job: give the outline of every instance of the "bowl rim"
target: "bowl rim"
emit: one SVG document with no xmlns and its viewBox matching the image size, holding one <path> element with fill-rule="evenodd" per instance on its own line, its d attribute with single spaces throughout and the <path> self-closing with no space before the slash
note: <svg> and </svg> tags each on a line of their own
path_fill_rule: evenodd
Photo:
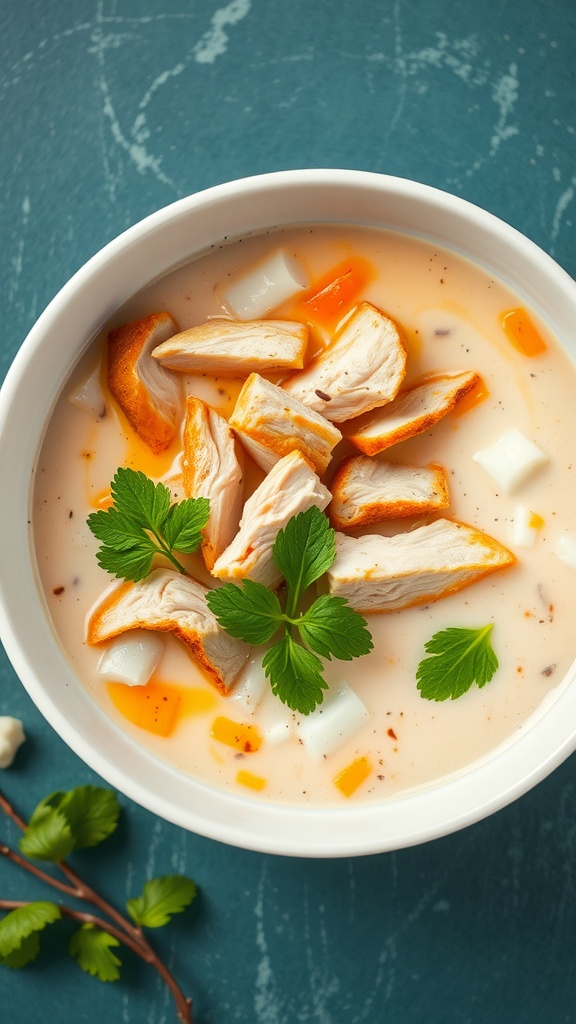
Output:
<svg viewBox="0 0 576 1024">
<path fill-rule="evenodd" d="M 135 262 L 132 278 L 149 264 L 137 256 L 153 242 L 160 247 L 159 263 L 170 254 L 161 247 L 172 231 L 180 237 L 184 223 L 201 215 L 221 225 L 227 209 L 260 200 L 265 218 L 279 196 L 319 195 L 326 189 L 361 197 L 360 205 L 377 196 L 394 198 L 397 204 L 419 204 L 424 216 L 427 210 L 472 226 L 487 249 L 496 237 L 502 252 L 496 261 L 504 266 L 509 252 L 544 282 L 536 310 L 553 323 L 576 313 L 576 284 L 550 256 L 510 225 L 464 199 L 422 183 L 375 172 L 327 168 L 314 168 L 269 172 L 211 186 L 153 212 L 110 241 L 72 276 L 41 314 L 13 360 L 0 391 L 0 465 L 10 467 L 4 478 L 15 486 L 16 497 L 9 511 L 0 512 L 0 639 L 19 678 L 43 716 L 74 752 L 112 786 L 160 817 L 186 829 L 230 845 L 261 852 L 304 857 L 341 857 L 379 853 L 404 848 L 455 832 L 505 807 L 551 773 L 576 747 L 576 665 L 518 733 L 469 770 L 388 800 L 333 808 L 270 803 L 221 790 L 183 774 L 150 754 L 104 714 L 77 680 L 60 649 L 40 600 L 33 568 L 32 540 L 26 525 L 33 475 L 18 474 L 12 450 L 18 433 L 12 421 L 34 361 L 46 362 L 46 340 L 72 308 L 76 316 L 96 284 L 111 286 L 98 314 L 102 326 L 121 304 L 114 278 L 117 268 L 129 258 Z M 73 365 L 96 332 L 96 312 L 88 333 L 33 411 L 29 434 L 21 443 L 24 465 L 33 465 L 32 451 L 37 449 L 52 405 Z M 67 708 L 56 697 L 56 689 L 43 682 L 44 665 L 61 668 L 58 697 L 67 692 Z M 30 556 L 22 580 L 14 580 L 17 563 L 12 546 Z M 501 274 L 518 292 L 525 281 L 522 273 L 514 281 Z M 121 763 L 107 752 L 111 743 L 121 750 Z M 123 302 L 139 289 L 123 287 Z M 34 643 L 30 645 L 30 623 L 34 630 Z M 41 658 L 42 644 L 51 657 Z M 189 258 L 199 250 L 190 245 Z M 155 277 L 171 268 L 166 264 Z"/>
</svg>

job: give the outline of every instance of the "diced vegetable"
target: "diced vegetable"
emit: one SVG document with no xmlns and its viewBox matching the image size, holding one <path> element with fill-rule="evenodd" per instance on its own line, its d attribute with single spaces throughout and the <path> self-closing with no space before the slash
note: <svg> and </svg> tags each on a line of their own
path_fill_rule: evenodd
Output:
<svg viewBox="0 0 576 1024">
<path fill-rule="evenodd" d="M 100 678 L 107 682 L 118 682 L 133 686 L 142 686 L 146 684 L 157 667 L 163 648 L 163 640 L 159 635 L 144 631 L 136 630 L 113 640 L 104 652 L 100 660 L 97 671 Z"/>
<path fill-rule="evenodd" d="M 229 695 L 228 700 L 245 713 L 252 714 L 258 705 L 267 688 L 269 689 L 269 684 L 262 665 L 262 659 L 266 648 L 256 649 L 239 675 L 233 689 Z"/>
<path fill-rule="evenodd" d="M 180 688 L 164 684 L 148 682 L 145 686 L 130 686 L 123 683 L 109 683 L 107 687 L 108 693 L 113 704 L 124 717 L 138 727 L 162 737 L 168 736 L 173 730 L 177 721 L 181 705 Z"/>
<path fill-rule="evenodd" d="M 501 323 L 508 339 L 515 347 L 525 355 L 529 357 L 537 356 L 547 350 L 547 346 L 544 340 L 534 325 L 525 309 L 517 308 L 504 313 L 501 318 Z"/>
<path fill-rule="evenodd" d="M 224 302 L 232 314 L 240 319 L 247 320 L 263 317 L 305 288 L 308 282 L 304 271 L 295 258 L 282 249 L 268 257 L 247 273 L 240 276 L 230 283 L 223 295 Z"/>
<path fill-rule="evenodd" d="M 213 738 L 226 745 L 245 753 L 257 751 L 261 745 L 262 739 L 260 732 L 254 725 L 236 722 L 224 716 L 218 716 L 212 724 L 211 733 Z"/>
<path fill-rule="evenodd" d="M 10 716 L 0 716 L 0 769 L 4 769 L 8 767 L 12 764 L 18 748 L 26 739 L 21 721 Z"/>
<path fill-rule="evenodd" d="M 312 319 L 315 323 L 328 329 L 332 329 L 360 296 L 367 283 L 375 276 L 374 268 L 368 260 L 360 256 L 351 256 L 333 268 L 314 283 L 313 293 L 304 298 L 302 304 L 305 316 Z"/>
<path fill-rule="evenodd" d="M 100 365 L 98 364 L 79 385 L 76 389 L 69 394 L 68 398 L 71 403 L 89 415 L 97 419 L 103 417 L 106 413 L 106 399 L 101 385 L 100 376 Z"/>
<path fill-rule="evenodd" d="M 342 744 L 349 739 L 363 726 L 370 716 L 370 712 L 354 691 L 346 682 L 343 681 L 331 687 L 322 704 L 298 723 L 297 733 L 311 759 L 318 761 L 334 751 Z"/>
<path fill-rule="evenodd" d="M 344 796 L 350 797 L 371 774 L 372 767 L 368 758 L 364 756 L 355 760 L 334 777 L 334 783 Z"/>
<path fill-rule="evenodd" d="M 256 775 L 246 770 L 242 769 L 237 772 L 236 781 L 240 784 L 256 791 L 261 791 L 266 785 L 266 779 Z"/>
<path fill-rule="evenodd" d="M 461 398 L 459 400 L 452 411 L 453 416 L 458 417 L 466 414 L 479 405 L 489 397 L 490 393 L 483 379 L 481 377 L 476 385 Z"/>
<path fill-rule="evenodd" d="M 576 569 L 576 534 L 566 532 L 560 536 L 555 547 L 555 552 L 562 562 L 571 568 Z"/>
<path fill-rule="evenodd" d="M 539 529 L 544 525 L 544 519 L 524 505 L 517 505 L 514 510 L 514 514 L 509 529 L 509 540 L 512 545 L 528 548 L 533 548 Z"/>
<path fill-rule="evenodd" d="M 272 745 L 278 745 L 294 737 L 295 733 L 295 720 L 294 713 L 276 696 L 272 693 L 269 684 L 256 711 L 257 723 L 265 741 Z"/>
<path fill-rule="evenodd" d="M 548 457 L 543 451 L 516 428 L 511 428 L 496 443 L 489 448 L 478 452 L 472 457 L 483 468 L 498 486 L 506 493 L 511 493 L 524 482 L 538 468 L 544 465 L 549 461 Z"/>
</svg>

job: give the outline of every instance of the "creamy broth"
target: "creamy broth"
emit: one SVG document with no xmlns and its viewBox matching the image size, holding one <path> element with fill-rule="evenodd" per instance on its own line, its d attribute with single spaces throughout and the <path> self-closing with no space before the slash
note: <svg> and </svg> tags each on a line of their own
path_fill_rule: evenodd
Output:
<svg viewBox="0 0 576 1024">
<path fill-rule="evenodd" d="M 347 800 L 334 785 L 335 776 L 358 757 L 368 757 L 372 771 L 351 800 L 385 799 L 459 772 L 514 736 L 563 680 L 574 656 L 572 609 L 575 573 L 553 553 L 560 534 L 576 530 L 572 454 L 575 419 L 576 372 L 569 358 L 534 316 L 548 347 L 543 355 L 530 359 L 510 345 L 499 322 L 504 311 L 523 304 L 508 289 L 462 258 L 412 237 L 360 228 L 316 226 L 286 230 L 223 245 L 149 286 L 118 311 L 110 327 L 166 309 L 183 329 L 223 312 L 220 293 L 227 281 L 280 245 L 293 252 L 313 282 L 350 253 L 368 258 L 377 273 L 360 295 L 403 324 L 409 341 L 407 384 L 428 372 L 475 370 L 482 374 L 489 396 L 465 412 L 449 414 L 432 429 L 385 452 L 392 460 L 423 465 L 439 462 L 448 472 L 451 502 L 444 514 L 488 533 L 514 552 L 518 563 L 434 604 L 366 618 L 375 643 L 371 654 L 351 662 L 328 662 L 327 681 L 348 680 L 372 714 L 364 728 L 320 763 L 311 760 L 297 739 L 242 755 L 211 737 L 211 725 L 218 714 L 240 719 L 232 703 L 218 693 L 176 641 L 167 637 L 154 681 L 179 687 L 180 711 L 171 734 L 163 738 L 131 724 L 117 709 L 96 671 L 102 650 L 85 644 L 86 616 L 113 583 L 96 562 L 97 543 L 85 523 L 119 466 L 128 465 L 156 479 L 166 478 L 178 463 L 178 443 L 157 457 L 135 436 L 108 394 L 106 416 L 93 418 L 70 403 L 68 395 L 104 352 L 105 335 L 96 340 L 54 409 L 37 466 L 33 516 L 39 574 L 54 628 L 67 658 L 95 701 L 140 744 L 182 771 L 258 799 L 316 804 Z M 446 626 L 479 627 L 494 621 L 492 642 L 500 663 L 493 680 L 481 689 L 475 686 L 457 701 L 431 702 L 421 698 L 414 679 L 427 639 Z M 496 442 L 509 427 L 517 427 L 549 456 L 549 462 L 510 496 L 501 493 L 472 455 Z M 226 417 L 231 413 L 241 381 L 189 378 L 187 390 L 207 400 Z M 517 504 L 526 504 L 544 521 L 533 549 L 510 544 L 510 524 Z M 416 521 L 402 520 L 358 531 L 392 533 L 409 529 Z M 265 781 L 259 793 L 237 779 L 241 769 Z M 188 561 L 191 573 L 206 582 L 210 581 L 197 556 Z M 246 457 L 248 486 L 254 486 L 263 475 Z M 337 449 L 325 480 L 349 449 L 345 441 Z M 288 303 L 270 315 L 290 317 L 292 306 Z"/>
</svg>

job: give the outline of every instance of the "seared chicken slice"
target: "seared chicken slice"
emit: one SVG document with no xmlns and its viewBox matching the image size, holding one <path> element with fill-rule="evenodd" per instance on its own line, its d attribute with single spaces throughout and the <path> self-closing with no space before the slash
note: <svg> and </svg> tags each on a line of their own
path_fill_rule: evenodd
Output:
<svg viewBox="0 0 576 1024">
<path fill-rule="evenodd" d="M 479 384 L 481 379 L 478 373 L 472 371 L 437 376 L 423 380 L 402 392 L 387 408 L 362 418 L 357 423 L 349 424 L 347 435 L 354 445 L 367 455 L 374 455 L 395 444 L 429 429 L 454 408 L 458 401 Z"/>
<path fill-rule="evenodd" d="M 449 520 L 440 519 L 432 523 L 392 537 L 373 535 L 355 538 L 336 533 L 337 556 L 328 572 L 330 593 L 347 599 L 354 609 L 365 613 L 388 612 L 431 602 L 460 590 L 494 571 L 515 563 L 514 555 L 494 539 L 467 525 Z"/>
<path fill-rule="evenodd" d="M 155 569 L 139 583 L 125 583 L 114 589 L 94 611 L 88 625 L 87 640 L 89 644 L 96 645 L 134 628 L 139 628 L 172 633 L 187 649 L 222 693 L 227 693 L 247 659 L 250 649 L 245 643 L 229 636 L 220 626 L 205 600 L 206 588 L 189 577 L 171 569 Z"/>
<path fill-rule="evenodd" d="M 243 441 L 247 438 L 255 444 L 251 447 L 248 443 L 247 448 L 259 464 L 267 471 L 270 467 L 270 456 L 275 461 L 295 450 L 301 451 L 314 466 L 319 474 L 323 473 L 331 459 L 332 450 L 342 437 L 341 432 L 322 416 L 309 408 L 302 402 L 254 372 L 247 379 L 240 392 L 229 423 L 239 434 Z M 260 445 L 266 450 L 260 454 Z"/>
<path fill-rule="evenodd" d="M 339 467 L 332 482 L 332 501 L 328 509 L 332 525 L 337 529 L 353 528 L 385 520 L 417 515 L 422 516 L 447 507 L 449 503 L 448 487 L 445 471 L 441 466 L 419 467 L 397 464 L 374 458 L 356 456 L 344 460 Z"/>
<path fill-rule="evenodd" d="M 293 452 L 284 457 L 275 465 L 245 504 L 238 534 L 216 562 L 212 571 L 214 576 L 227 581 L 234 581 L 246 578 L 260 582 L 272 589 L 280 583 L 282 577 L 273 560 L 272 549 L 277 534 L 293 516 L 315 505 L 322 510 L 327 506 L 331 496 L 329 491 L 320 481 L 312 467 L 300 452 Z"/>
<path fill-rule="evenodd" d="M 269 371 L 303 367 L 308 335 L 307 325 L 293 321 L 275 320 L 240 321 L 223 318 L 215 318 L 173 336 L 155 349 L 153 353 L 154 359 L 170 369 L 195 374 L 211 374 L 230 377 L 243 377 L 254 371 Z"/>
<path fill-rule="evenodd" d="M 204 497 L 210 500 L 209 519 L 203 532 L 202 551 L 206 567 L 211 570 L 217 558 L 232 540 L 238 529 L 243 503 L 243 469 L 238 457 L 234 436 L 226 420 L 199 398 L 190 395 L 187 399 L 183 440 L 184 448 L 182 463 L 184 488 L 187 497 Z"/>
<path fill-rule="evenodd" d="M 405 376 L 407 352 L 405 337 L 401 328 L 383 313 L 368 302 L 360 302 L 352 311 L 342 324 L 330 344 L 313 359 L 304 370 L 290 375 L 281 385 L 287 392 L 330 420 L 338 423 L 360 415 L 389 402 L 395 397 Z"/>
<path fill-rule="evenodd" d="M 181 406 L 181 386 L 179 378 L 151 359 L 151 351 L 179 329 L 169 313 L 161 312 L 119 327 L 110 332 L 108 338 L 108 384 L 111 392 L 123 410 L 134 430 L 155 454 L 168 447 L 180 422 Z"/>
</svg>

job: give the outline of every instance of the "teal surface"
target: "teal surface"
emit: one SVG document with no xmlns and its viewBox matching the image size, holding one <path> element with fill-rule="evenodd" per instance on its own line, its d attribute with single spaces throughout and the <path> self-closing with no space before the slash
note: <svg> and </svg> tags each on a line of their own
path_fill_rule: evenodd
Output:
<svg viewBox="0 0 576 1024">
<path fill-rule="evenodd" d="M 141 217 L 181 196 L 234 177 L 290 167 L 351 167 L 393 173 L 447 189 L 485 207 L 516 226 L 576 275 L 575 217 L 576 207 L 576 6 L 573 0 L 354 0 L 231 0 L 100 0 L 0 0 L 0 210 L 2 319 L 0 377 L 36 318 L 67 279 L 101 246 Z M 74 864 L 120 905 L 152 875 L 181 872 L 192 875 L 202 890 L 195 907 L 152 939 L 192 999 L 196 1024 L 565 1024 L 576 1021 L 576 762 L 572 758 L 532 792 L 488 820 L 453 836 L 398 853 L 338 861 L 289 859 L 238 851 L 170 826 L 126 800 L 119 833 L 96 851 L 77 854 Z M 151 969 L 126 952 L 122 982 L 106 985 L 84 974 L 66 956 L 67 923 L 34 965 L 17 973 L 0 968 L 1 1024 L 108 1022 L 163 1024 L 176 1019 L 168 993 Z M 47 792 L 100 781 L 67 747 L 38 713 L 3 655 L 0 664 L 0 713 L 22 718 L 29 739 L 11 769 L 1 773 L 0 785 L 25 816 Z M 0 899 L 36 898 L 47 893 L 42 885 L 0 857 Z M 0 817 L 0 842 L 16 843 L 17 831 Z"/>
</svg>

